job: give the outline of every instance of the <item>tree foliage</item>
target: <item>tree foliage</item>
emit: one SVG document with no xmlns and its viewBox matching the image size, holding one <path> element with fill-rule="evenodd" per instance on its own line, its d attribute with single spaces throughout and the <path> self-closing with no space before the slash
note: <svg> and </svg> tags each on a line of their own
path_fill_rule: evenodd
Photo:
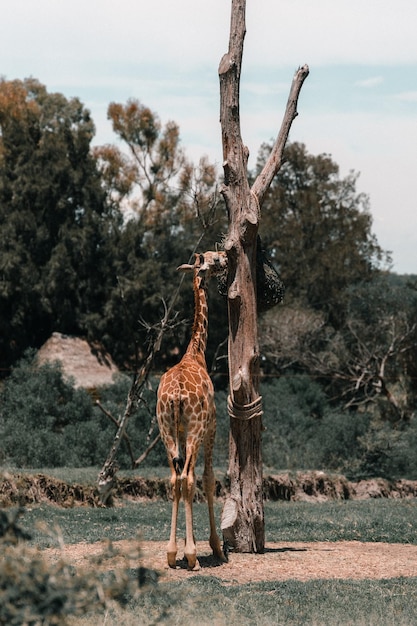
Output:
<svg viewBox="0 0 417 626">
<path fill-rule="evenodd" d="M 189 258 L 195 247 L 206 250 L 221 240 L 227 229 L 227 215 L 217 193 L 217 171 L 204 157 L 196 167 L 184 156 L 178 127 L 173 121 L 163 125 L 157 114 L 136 100 L 110 104 L 108 113 L 123 148 L 112 145 L 91 148 L 95 125 L 81 101 L 50 92 L 34 78 L 23 81 L 0 80 L 0 367 L 10 368 L 29 346 L 39 347 L 53 331 L 81 335 L 104 344 L 119 365 L 131 367 L 135 357 L 144 354 L 149 329 L 159 322 L 180 281 L 175 268 Z M 319 382 L 333 408 L 326 409 L 322 432 L 331 432 L 331 423 L 349 434 L 350 448 L 358 438 L 358 467 L 388 473 L 399 470 L 408 435 L 414 441 L 417 388 L 417 290 L 415 277 L 399 277 L 381 270 L 389 260 L 374 236 L 368 198 L 356 191 L 357 173 L 340 178 L 338 166 L 329 155 L 310 155 L 303 144 L 289 144 L 285 162 L 265 199 L 260 226 L 262 242 L 286 284 L 286 302 L 262 315 L 259 330 L 264 373 L 307 375 Z M 69 391 L 55 371 L 41 371 L 40 381 L 29 386 L 32 370 L 27 366 L 18 383 L 19 368 L 13 374 L 1 400 L 9 406 L 1 418 L 20 445 L 22 464 L 32 452 L 51 456 L 51 463 L 60 463 L 56 441 L 67 440 L 67 448 L 75 450 L 81 426 L 74 414 L 84 415 L 85 441 L 95 440 L 97 456 L 88 448 L 82 448 L 85 458 L 100 463 L 105 456 L 114 431 L 103 415 L 91 415 L 82 397 Z M 175 307 L 178 313 L 155 364 L 160 371 L 179 358 L 189 338 L 193 307 L 192 286 L 184 281 Z M 211 284 L 208 365 L 227 334 L 226 305 Z M 117 401 L 106 391 L 110 410 L 117 413 L 126 388 Z M 216 386 L 226 385 L 225 368 L 219 367 Z M 257 167 L 263 165 L 271 147 L 262 146 Z M 131 439 L 146 437 L 141 426 Z M 43 393 L 51 385 L 58 395 Z M 274 446 L 266 444 L 268 459 Z M 39 431 L 32 437 L 34 420 Z"/>
<path fill-rule="evenodd" d="M 7 367 L 23 354 L 27 346 L 39 347 L 54 330 L 101 341 L 119 364 L 130 366 L 135 356 L 135 342 L 140 356 L 148 333 L 141 320 L 153 326 L 163 315 L 163 299 L 168 300 L 179 283 L 174 268 L 188 259 L 198 241 L 201 246 L 211 247 L 218 236 L 214 215 L 217 205 L 215 168 L 204 158 L 196 169 L 185 158 L 181 148 L 178 128 L 172 121 L 163 128 L 156 114 L 134 100 L 124 105 L 112 103 L 109 108 L 115 131 L 127 145 L 128 155 L 114 146 L 91 149 L 94 127 L 89 113 L 78 99 L 68 100 L 60 94 L 51 94 L 36 80 L 0 81 L 0 331 L 1 366 Z M 185 327 L 181 327 L 176 337 L 171 336 L 164 348 L 164 354 L 175 353 L 187 339 Z M 177 307 L 192 317 L 192 290 L 184 288 Z"/>
<path fill-rule="evenodd" d="M 346 305 L 346 289 L 356 283 L 369 280 L 386 257 L 371 230 L 372 224 L 368 196 L 356 192 L 357 173 L 351 172 L 346 178 L 340 178 L 338 165 L 326 154 L 316 156 L 309 154 L 304 144 L 292 143 L 286 148 L 284 164 L 272 185 L 265 201 L 260 232 L 264 244 L 270 252 L 280 271 L 290 299 L 299 298 L 310 307 L 325 312 L 331 322 L 337 325 L 343 324 Z M 264 145 L 260 150 L 257 169 L 260 170 L 270 151 L 270 146 Z"/>
<path fill-rule="evenodd" d="M 96 163 L 90 152 L 90 143 L 94 133 L 94 126 L 89 113 L 77 99 L 67 100 L 60 94 L 49 94 L 44 86 L 34 79 L 22 81 L 0 81 L 0 311 L 0 351 L 3 365 L 15 360 L 27 346 L 38 346 L 55 330 L 79 334 L 87 317 L 103 309 L 105 298 L 103 279 L 107 270 L 108 254 L 108 235 L 113 223 L 117 224 L 118 216 L 103 190 Z"/>
<path fill-rule="evenodd" d="M 112 146 L 105 146 L 94 149 L 109 196 L 117 197 L 122 209 L 126 208 L 124 225 L 120 230 L 114 250 L 118 287 L 109 293 L 106 308 L 106 337 L 116 323 L 119 327 L 118 337 L 114 337 L 111 351 L 115 355 L 133 356 L 132 344 L 145 345 L 147 325 L 157 323 L 164 314 L 163 301 L 168 302 L 180 283 L 175 268 L 188 259 L 198 245 L 199 250 L 212 247 L 220 238 L 222 229 L 219 219 L 216 170 L 204 156 L 196 168 L 186 158 L 180 144 L 179 127 L 173 122 L 162 125 L 157 115 L 137 100 L 130 99 L 126 104 L 110 103 L 107 116 L 112 120 L 113 129 L 125 145 L 127 152 Z M 175 360 L 188 339 L 186 326 L 182 325 L 164 343 L 161 366 L 170 361 L 170 353 Z M 185 314 L 187 325 L 192 316 L 193 304 L 192 290 L 188 286 L 180 292 L 176 308 Z M 212 317 L 222 318 L 222 312 L 219 308 Z M 209 349 L 209 360 L 213 354 L 214 349 Z M 141 320 L 147 323 L 141 327 Z"/>
</svg>

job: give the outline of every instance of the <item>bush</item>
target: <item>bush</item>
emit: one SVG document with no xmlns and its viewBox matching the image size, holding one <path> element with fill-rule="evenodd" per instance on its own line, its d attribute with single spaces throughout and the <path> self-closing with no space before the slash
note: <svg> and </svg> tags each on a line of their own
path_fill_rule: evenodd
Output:
<svg viewBox="0 0 417 626">
<path fill-rule="evenodd" d="M 47 363 L 41 366 L 37 365 L 34 352 L 30 350 L 14 369 L 5 383 L 1 394 L 0 427 L 1 434 L 0 457 L 3 461 L 22 467 L 31 467 L 69 465 L 80 461 L 80 454 L 65 442 L 66 434 L 75 429 L 79 429 L 79 442 L 84 442 L 86 438 L 83 430 L 93 417 L 91 400 L 84 390 L 74 389 L 73 385 L 65 380 L 59 365 Z M 90 464 L 93 460 L 90 453 L 83 461 Z"/>
<path fill-rule="evenodd" d="M 417 463 L 414 450 L 417 442 L 417 416 L 413 415 L 407 420 L 393 425 L 379 415 L 356 411 L 345 411 L 330 404 L 321 386 L 306 375 L 293 374 L 261 384 L 264 412 L 263 458 L 265 465 L 278 470 L 326 469 L 345 474 L 349 478 L 380 476 L 387 478 L 417 478 Z M 77 389 L 64 378 L 59 364 L 37 365 L 35 353 L 29 352 L 15 368 L 0 390 L 0 462 L 20 467 L 51 467 L 64 466 L 77 467 L 102 466 L 113 442 L 116 426 L 83 389 Z M 130 419 L 127 429 L 131 450 L 123 440 L 116 457 L 120 468 L 129 468 L 158 433 L 155 417 L 155 409 L 157 380 L 151 380 L 149 388 L 144 391 L 143 400 Z M 214 465 L 226 471 L 228 463 L 229 419 L 227 411 L 227 391 L 216 391 L 217 423 Z M 119 375 L 113 383 L 98 389 L 101 407 L 117 420 L 123 415 L 131 382 L 130 377 Z M 166 452 L 160 441 L 142 464 L 147 467 L 167 465 Z M 199 464 L 204 460 L 201 449 Z"/>
<path fill-rule="evenodd" d="M 130 419 L 127 426 L 127 433 L 135 460 L 143 452 L 159 432 L 156 420 L 156 390 L 158 383 L 155 379 L 150 379 L 148 387 L 143 393 L 143 399 Z M 118 419 L 123 415 L 131 383 L 130 377 L 123 375 L 118 375 L 113 384 L 104 386 L 99 389 L 100 403 L 106 411 Z M 99 408 L 95 407 L 94 413 L 100 425 L 104 445 L 101 451 L 101 464 L 105 459 L 113 442 L 115 427 Z M 146 467 L 166 464 L 166 452 L 161 440 L 143 462 L 142 466 Z M 117 461 L 120 466 L 126 468 L 131 467 L 131 458 L 126 443 L 122 441 L 117 457 Z"/>
<path fill-rule="evenodd" d="M 413 413 L 410 418 L 393 424 L 381 418 L 376 412 L 369 424 L 369 428 L 360 439 L 363 452 L 360 470 L 361 475 L 365 477 L 380 476 L 389 479 L 396 479 L 400 478 L 417 479 L 417 461 L 415 453 L 417 442 L 417 415 Z"/>
<path fill-rule="evenodd" d="M 20 512 L 8 512 L 0 511 L 0 624 L 15 625 L 45 625 L 49 624 L 64 625 L 69 623 L 67 618 L 77 618 L 88 614 L 90 621 L 101 622 L 109 609 L 118 605 L 123 607 L 141 592 L 144 585 L 149 583 L 156 584 L 158 576 L 157 572 L 138 566 L 140 554 L 139 546 L 133 541 L 128 552 L 122 552 L 109 545 L 98 558 L 90 558 L 88 568 L 77 570 L 65 561 L 63 555 L 51 563 L 38 549 L 25 543 L 31 537 L 15 523 Z M 109 561 L 109 572 L 101 572 L 97 565 Z M 123 566 L 114 567 L 115 557 L 119 558 Z M 62 544 L 62 538 L 57 534 L 56 539 Z"/>
<path fill-rule="evenodd" d="M 263 439 L 263 456 L 265 464 L 278 469 L 300 470 L 305 469 L 328 469 L 352 475 L 352 470 L 358 469 L 362 452 L 360 438 L 366 431 L 370 418 L 365 414 L 343 412 L 331 407 L 323 390 L 317 382 L 313 381 L 306 375 L 295 375 L 278 378 L 261 386 L 261 392 L 263 396 L 265 433 Z"/>
<path fill-rule="evenodd" d="M 86 390 L 74 388 L 72 382 L 65 379 L 59 363 L 38 365 L 34 351 L 29 351 L 13 370 L 10 376 L 5 382 L 0 394 L 0 462 L 22 467 L 54 467 L 61 466 L 84 467 L 103 464 L 113 442 L 116 427 L 93 402 Z M 127 430 L 134 456 L 138 456 L 146 447 L 151 420 L 155 413 L 154 391 L 149 390 L 145 393 L 147 405 L 141 404 L 136 414 L 132 416 Z M 129 377 L 119 376 L 114 384 L 98 389 L 102 406 L 117 419 L 124 412 L 130 383 Z M 121 467 L 131 467 L 131 458 L 123 441 L 117 459 Z M 161 443 L 152 453 L 150 463 L 158 464 L 165 461 L 165 452 Z M 156 428 L 151 436 L 157 433 Z"/>
</svg>

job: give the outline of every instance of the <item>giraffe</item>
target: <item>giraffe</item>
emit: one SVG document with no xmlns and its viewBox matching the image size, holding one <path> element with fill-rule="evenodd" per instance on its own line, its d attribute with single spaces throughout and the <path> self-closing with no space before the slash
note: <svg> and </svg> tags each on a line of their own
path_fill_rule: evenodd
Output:
<svg viewBox="0 0 417 626">
<path fill-rule="evenodd" d="M 182 495 L 185 504 L 186 532 L 184 555 L 187 560 L 189 569 L 199 569 L 193 530 L 193 499 L 195 491 L 195 467 L 200 446 L 203 443 L 204 457 L 203 486 L 206 496 L 208 505 L 210 528 L 209 542 L 215 556 L 221 560 L 225 560 L 216 530 L 213 507 L 214 488 L 215 484 L 212 459 L 216 425 L 216 414 L 213 385 L 208 373 L 205 359 L 208 319 L 208 311 L 206 291 L 209 277 L 225 270 L 227 263 L 225 252 L 209 252 L 202 254 L 196 254 L 194 265 L 184 264 L 179 267 L 178 271 L 192 271 L 195 308 L 191 339 L 185 353 L 180 362 L 165 373 L 161 378 L 157 394 L 157 404 L 156 411 L 160 434 L 166 448 L 171 474 L 171 482 L 173 499 L 170 537 L 167 548 L 168 567 L 176 568 L 177 543 L 176 538 L 179 503 Z"/>
</svg>

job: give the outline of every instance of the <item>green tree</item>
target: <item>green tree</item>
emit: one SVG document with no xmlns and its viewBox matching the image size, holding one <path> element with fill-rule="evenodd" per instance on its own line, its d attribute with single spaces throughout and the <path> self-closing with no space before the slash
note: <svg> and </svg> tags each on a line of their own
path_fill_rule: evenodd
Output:
<svg viewBox="0 0 417 626">
<path fill-rule="evenodd" d="M 284 164 L 272 185 L 264 204 L 260 233 L 265 247 L 269 250 L 286 286 L 288 299 L 301 298 L 304 303 L 326 313 L 332 323 L 339 327 L 343 322 L 346 308 L 346 288 L 356 283 L 370 279 L 376 269 L 390 259 L 382 250 L 371 230 L 372 224 L 368 196 L 356 192 L 357 173 L 351 172 L 346 178 L 340 178 L 338 165 L 326 154 L 315 156 L 309 154 L 304 144 L 292 143 L 286 147 Z M 257 171 L 261 169 L 271 149 L 269 145 L 263 145 L 259 153 Z"/>
<path fill-rule="evenodd" d="M 116 360 L 130 361 L 134 354 L 135 341 L 141 357 L 147 338 L 147 326 L 157 324 L 164 314 L 163 301 L 168 302 L 180 282 L 175 267 L 187 261 L 197 245 L 199 251 L 212 247 L 224 231 L 216 210 L 218 203 L 216 169 L 203 157 L 196 168 L 187 160 L 181 146 L 179 128 L 173 121 L 162 125 L 157 114 L 136 100 L 132 99 L 125 104 L 111 103 L 107 111 L 115 132 L 124 143 L 125 151 L 112 146 L 103 146 L 95 149 L 107 193 L 119 203 L 124 213 L 125 220 L 113 249 L 118 282 L 108 295 L 102 336 L 107 337 L 112 344 L 106 343 Z M 185 284 L 175 306 L 187 323 L 175 327 L 175 332 L 165 338 L 162 352 L 158 359 L 159 368 L 177 359 L 188 339 L 188 326 L 193 310 L 193 294 L 189 284 Z M 216 338 L 211 335 L 211 346 L 224 339 L 225 333 L 220 333 L 221 324 L 212 323 L 212 328 L 219 331 Z M 212 347 L 208 349 L 211 357 L 216 347 Z M 111 336 L 116 324 L 117 336 Z"/>
<path fill-rule="evenodd" d="M 85 332 L 92 315 L 100 313 L 104 306 L 106 293 L 105 282 L 109 272 L 108 235 L 117 224 L 118 214 L 103 188 L 96 161 L 90 153 L 90 145 L 95 129 L 89 113 L 77 98 L 68 100 L 60 94 L 51 94 L 35 79 L 0 81 L 0 349 L 2 365 L 7 366 L 23 353 L 27 346 L 38 346 L 55 330 L 70 333 Z"/>
</svg>

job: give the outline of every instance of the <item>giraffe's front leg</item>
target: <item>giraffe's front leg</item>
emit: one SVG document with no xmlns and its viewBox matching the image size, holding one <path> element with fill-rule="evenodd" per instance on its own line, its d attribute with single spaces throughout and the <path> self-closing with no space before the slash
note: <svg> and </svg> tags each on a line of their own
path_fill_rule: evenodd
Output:
<svg viewBox="0 0 417 626">
<path fill-rule="evenodd" d="M 173 466 L 171 472 L 172 497 L 173 497 L 172 507 L 171 528 L 170 537 L 167 548 L 167 559 L 169 567 L 176 568 L 177 544 L 176 538 L 177 530 L 177 525 L 178 511 L 181 494 L 181 482 Z"/>
</svg>

